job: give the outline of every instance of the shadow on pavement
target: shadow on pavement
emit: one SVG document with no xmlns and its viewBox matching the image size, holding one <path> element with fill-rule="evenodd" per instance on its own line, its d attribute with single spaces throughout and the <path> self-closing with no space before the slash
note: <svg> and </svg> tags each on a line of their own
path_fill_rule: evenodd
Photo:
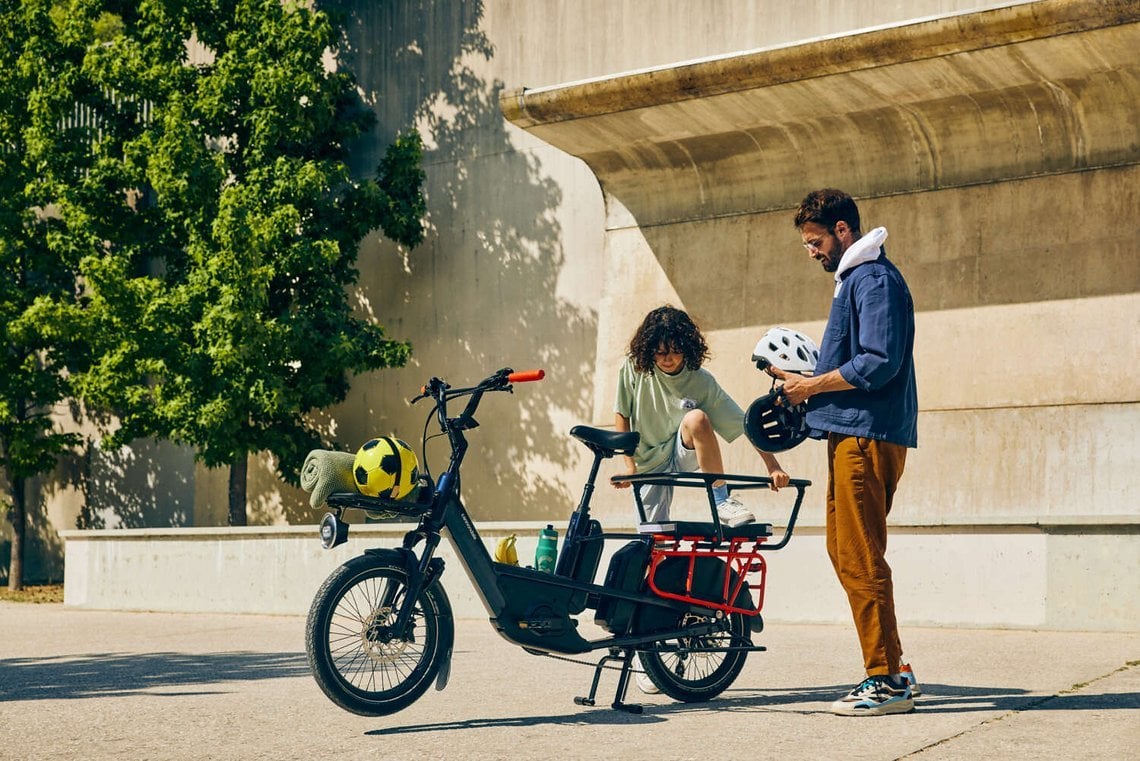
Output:
<svg viewBox="0 0 1140 761">
<path fill-rule="evenodd" d="M 634 725 L 667 721 L 670 715 L 695 712 L 722 712 L 768 710 L 792 713 L 816 714 L 827 713 L 829 704 L 851 688 L 845 685 L 766 691 L 760 695 L 751 690 L 731 690 L 713 701 L 693 704 L 679 703 L 644 703 L 645 713 L 639 715 L 616 711 L 602 705 L 592 708 L 571 709 L 569 713 L 544 716 L 481 718 L 384 728 L 368 731 L 365 735 L 384 736 L 454 730 L 521 727 L 549 725 Z M 1140 708 L 1140 693 L 1034 695 L 1023 689 L 923 684 L 924 695 L 916 701 L 918 712 L 945 713 L 979 712 L 998 713 L 1038 710 L 1095 710 Z M 638 696 L 631 694 L 627 699 L 636 704 Z"/>
<path fill-rule="evenodd" d="M 916 699 L 917 710 L 944 713 L 987 712 L 1012 712 L 1032 710 L 1077 710 L 1140 709 L 1140 692 L 1086 694 L 1070 693 L 1049 695 L 1033 694 L 1021 688 L 1010 688 L 930 684 L 923 682 L 923 695 Z M 652 706 L 652 711 L 663 714 L 697 710 L 769 709 L 807 713 L 827 713 L 829 704 L 851 689 L 846 685 L 778 690 L 766 690 L 759 695 L 752 690 L 730 690 L 709 704 L 688 704 L 678 703 Z"/>
<path fill-rule="evenodd" d="M 992 691 L 963 692 L 962 688 L 947 687 L 937 692 L 932 691 L 916 701 L 920 710 L 930 710 L 942 713 L 956 713 L 972 711 L 1022 711 L 1033 710 L 1068 711 L 1126 709 L 1140 709 L 1140 693 L 1133 692 L 1123 693 L 1067 694 L 1012 697 L 995 696 Z"/>
<path fill-rule="evenodd" d="M 363 734 L 373 736 L 382 736 L 454 730 L 521 727 L 551 725 L 575 726 L 628 724 L 635 725 L 658 723 L 666 720 L 661 717 L 648 714 L 632 714 L 603 707 L 587 708 L 583 707 L 572 713 L 554 715 L 518 717 L 480 718 L 457 721 L 440 722 L 370 730 Z"/>
<path fill-rule="evenodd" d="M 163 653 L 129 654 L 115 653 L 55 657 L 0 659 L 0 702 L 51 699 L 75 699 L 136 694 L 160 688 L 214 685 L 228 681 L 246 681 L 296 677 L 310 673 L 303 653 L 261 653 L 241 652 L 193 654 L 167 652 Z"/>
</svg>

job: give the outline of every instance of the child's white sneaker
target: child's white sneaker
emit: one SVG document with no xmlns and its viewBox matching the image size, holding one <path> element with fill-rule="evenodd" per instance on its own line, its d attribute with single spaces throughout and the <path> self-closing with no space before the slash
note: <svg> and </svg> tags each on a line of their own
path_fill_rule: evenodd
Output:
<svg viewBox="0 0 1140 761">
<path fill-rule="evenodd" d="M 729 496 L 722 502 L 717 505 L 717 512 L 721 523 L 729 527 L 736 527 L 754 522 L 755 518 L 753 514 L 738 500 L 733 496 Z"/>
<path fill-rule="evenodd" d="M 645 672 L 638 672 L 636 675 L 636 683 L 641 692 L 648 694 L 657 694 L 661 691 Z"/>
</svg>

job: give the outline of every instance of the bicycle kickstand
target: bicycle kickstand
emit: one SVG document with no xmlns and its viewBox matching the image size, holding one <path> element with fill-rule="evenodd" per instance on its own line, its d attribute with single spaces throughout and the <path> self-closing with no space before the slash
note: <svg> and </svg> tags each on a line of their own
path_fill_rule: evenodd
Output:
<svg viewBox="0 0 1140 761">
<path fill-rule="evenodd" d="M 612 709 L 619 710 L 634 714 L 641 714 L 644 708 L 639 704 L 624 703 L 624 698 L 631 679 L 631 666 L 635 651 L 631 649 L 625 649 L 622 668 L 619 678 L 614 701 L 611 706 Z"/>
<path fill-rule="evenodd" d="M 643 709 L 641 705 L 623 703 L 623 698 L 630 679 L 631 662 L 635 651 L 627 649 L 623 650 L 612 648 L 608 654 L 600 659 L 596 666 L 589 694 L 587 697 L 574 697 L 574 704 L 588 706 L 596 706 L 596 695 L 601 675 L 608 662 L 622 660 L 622 666 L 614 701 L 610 708 L 636 714 L 641 714 Z"/>
</svg>

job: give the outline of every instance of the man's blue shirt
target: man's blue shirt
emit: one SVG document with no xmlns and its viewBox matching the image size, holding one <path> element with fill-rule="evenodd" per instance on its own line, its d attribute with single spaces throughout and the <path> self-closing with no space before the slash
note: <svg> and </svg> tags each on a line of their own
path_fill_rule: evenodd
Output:
<svg viewBox="0 0 1140 761">
<path fill-rule="evenodd" d="M 832 304 L 815 373 L 820 375 L 837 368 L 842 376 L 854 389 L 816 395 L 809 400 L 807 420 L 814 438 L 822 438 L 832 432 L 883 440 L 909 447 L 917 447 L 917 395 L 913 356 L 915 330 L 913 301 L 905 281 L 898 269 L 882 254 L 878 259 L 858 265 L 841 275 L 841 284 Z"/>
</svg>

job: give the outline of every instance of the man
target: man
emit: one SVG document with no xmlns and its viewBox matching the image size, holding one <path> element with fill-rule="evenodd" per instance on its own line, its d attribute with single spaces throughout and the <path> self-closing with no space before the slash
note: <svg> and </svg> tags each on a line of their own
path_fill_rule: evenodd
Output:
<svg viewBox="0 0 1140 761">
<path fill-rule="evenodd" d="M 772 368 L 768 371 L 782 380 L 789 404 L 808 402 L 807 422 L 813 437 L 827 439 L 829 478 L 826 511 L 826 535 L 829 557 L 850 604 L 863 653 L 867 678 L 830 707 L 835 714 L 862 716 L 910 712 L 914 708 L 911 673 L 901 662 L 902 650 L 897 630 L 891 570 L 885 559 L 887 536 L 886 521 L 909 447 L 917 447 L 917 395 L 913 360 L 914 314 L 912 298 L 901 272 L 887 259 L 882 244 L 888 235 L 884 227 L 862 234 L 858 206 L 848 194 L 833 188 L 810 192 L 799 207 L 794 220 L 809 255 L 835 277 L 836 287 L 815 376 L 806 377 Z"/>
</svg>

